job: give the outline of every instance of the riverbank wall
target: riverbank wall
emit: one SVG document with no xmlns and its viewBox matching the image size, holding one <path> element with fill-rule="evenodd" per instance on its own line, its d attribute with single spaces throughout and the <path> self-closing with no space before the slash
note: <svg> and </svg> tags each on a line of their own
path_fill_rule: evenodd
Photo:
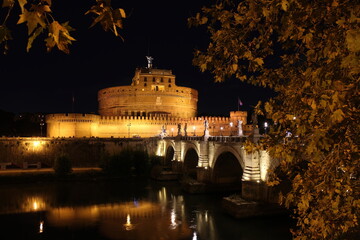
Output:
<svg viewBox="0 0 360 240">
<path fill-rule="evenodd" d="M 22 168 L 31 168 L 52 167 L 55 158 L 62 155 L 66 155 L 71 161 L 73 167 L 99 167 L 103 159 L 110 155 L 114 155 L 126 149 L 148 151 L 148 153 L 155 152 L 157 139 L 115 138 L 37 138 L 20 138 L 16 137 L 12 138 L 4 138 L 0 138 L 0 165 L 1 169 Z"/>
</svg>

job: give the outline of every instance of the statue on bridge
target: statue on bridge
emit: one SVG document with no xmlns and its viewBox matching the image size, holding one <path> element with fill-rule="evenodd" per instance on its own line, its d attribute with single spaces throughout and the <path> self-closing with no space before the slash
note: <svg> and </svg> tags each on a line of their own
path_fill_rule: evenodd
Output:
<svg viewBox="0 0 360 240">
<path fill-rule="evenodd" d="M 209 131 L 209 124 L 208 120 L 205 120 L 204 123 L 204 130 L 205 128 L 204 133 L 204 139 L 206 142 L 209 137 L 210 136 Z"/>
<path fill-rule="evenodd" d="M 244 136 L 243 132 L 242 125 L 243 122 L 240 120 L 237 121 L 238 125 L 238 136 Z"/>
<path fill-rule="evenodd" d="M 181 136 L 181 123 L 179 123 L 178 126 L 178 134 L 176 135 Z"/>
<path fill-rule="evenodd" d="M 185 123 L 184 128 L 184 135 L 187 136 L 187 123 Z"/>
<path fill-rule="evenodd" d="M 166 138 L 166 130 L 163 124 L 160 135 L 160 136 L 162 140 L 165 136 Z"/>
<path fill-rule="evenodd" d="M 257 135 L 255 136 L 259 135 L 258 121 L 257 114 L 254 112 L 253 111 L 252 118 L 252 129 L 253 127 L 252 131 L 254 136 Z"/>
</svg>

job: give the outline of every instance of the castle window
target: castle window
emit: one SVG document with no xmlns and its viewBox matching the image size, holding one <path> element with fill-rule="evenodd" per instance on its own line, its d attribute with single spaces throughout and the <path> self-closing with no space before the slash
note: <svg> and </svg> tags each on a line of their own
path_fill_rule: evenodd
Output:
<svg viewBox="0 0 360 240">
<path fill-rule="evenodd" d="M 170 83 L 172 82 L 170 77 L 168 80 L 169 84 Z"/>
<path fill-rule="evenodd" d="M 162 79 L 161 77 L 160 82 L 163 82 L 163 78 Z"/>
<path fill-rule="evenodd" d="M 144 82 L 147 82 L 147 77 L 144 77 Z"/>
<path fill-rule="evenodd" d="M 144 87 L 148 86 L 146 85 L 148 84 L 144 83 Z"/>
<path fill-rule="evenodd" d="M 155 82 L 155 77 L 153 77 L 152 81 Z"/>
<path fill-rule="evenodd" d="M 168 87 L 171 88 L 171 84 L 169 84 Z"/>
<path fill-rule="evenodd" d="M 155 91 L 159 91 L 158 85 L 157 87 L 156 85 Z"/>
</svg>

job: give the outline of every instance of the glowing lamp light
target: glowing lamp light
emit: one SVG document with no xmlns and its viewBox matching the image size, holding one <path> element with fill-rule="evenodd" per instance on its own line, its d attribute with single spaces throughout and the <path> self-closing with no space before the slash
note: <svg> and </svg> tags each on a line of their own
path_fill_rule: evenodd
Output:
<svg viewBox="0 0 360 240">
<path fill-rule="evenodd" d="M 44 221 L 40 221 L 39 229 L 39 233 L 43 233 L 43 232 L 44 228 L 43 230 L 44 225 L 43 227 L 44 223 Z"/>
<path fill-rule="evenodd" d="M 197 235 L 195 231 L 193 234 L 192 240 L 197 240 Z"/>
<path fill-rule="evenodd" d="M 126 221 L 126 223 L 124 225 L 125 229 L 128 231 L 132 230 L 134 227 L 132 223 L 131 222 L 130 214 L 127 214 Z"/>
</svg>

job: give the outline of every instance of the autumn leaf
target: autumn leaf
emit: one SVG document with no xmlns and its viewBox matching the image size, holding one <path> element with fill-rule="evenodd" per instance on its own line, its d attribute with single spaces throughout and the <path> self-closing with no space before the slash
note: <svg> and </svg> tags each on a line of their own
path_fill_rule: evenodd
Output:
<svg viewBox="0 0 360 240">
<path fill-rule="evenodd" d="M 238 69 L 238 64 L 232 64 L 232 67 L 233 71 L 237 71 Z"/>
<path fill-rule="evenodd" d="M 262 58 L 255 58 L 254 60 L 258 65 L 262 66 L 264 63 Z"/>
<path fill-rule="evenodd" d="M 71 38 L 69 31 L 70 31 L 74 30 L 68 25 L 68 22 L 61 24 L 59 22 L 55 21 L 49 25 L 48 30 L 49 31 L 48 38 L 45 39 L 46 44 L 48 52 L 49 51 L 51 51 L 53 47 L 57 46 L 58 49 L 68 54 L 69 54 L 69 52 L 68 45 L 72 43 L 72 41 L 76 41 L 75 40 L 72 36 Z"/>
<path fill-rule="evenodd" d="M 286 0 L 282 0 L 281 3 L 281 8 L 285 11 L 287 11 L 289 6 L 289 2 Z"/>
<path fill-rule="evenodd" d="M 38 25 L 39 25 L 44 28 L 46 25 L 44 19 L 35 12 L 30 12 L 25 9 L 24 10 L 22 14 L 21 14 L 17 24 L 25 23 L 25 22 L 27 23 L 28 31 L 28 35 L 30 35 L 35 29 Z"/>
<path fill-rule="evenodd" d="M 332 114 L 331 119 L 334 123 L 337 123 L 343 121 L 344 117 L 344 114 L 342 110 L 340 109 L 338 109 Z"/>
<path fill-rule="evenodd" d="M 123 39 L 121 35 L 118 32 L 118 28 L 121 29 L 123 28 L 123 19 L 126 18 L 126 14 L 124 10 L 120 8 L 113 10 L 110 4 L 110 1 L 98 1 L 96 5 L 92 6 L 91 9 L 86 12 L 85 15 L 92 13 L 98 16 L 95 18 L 90 26 L 91 27 L 95 26 L 98 23 L 100 23 L 104 30 L 107 31 L 111 31 L 116 35 L 114 36 L 118 36 Z"/>
<path fill-rule="evenodd" d="M 352 30 L 348 30 L 346 36 L 346 41 L 348 49 L 353 52 L 359 52 L 360 50 L 360 30 L 358 29 L 354 29 Z"/>
</svg>

